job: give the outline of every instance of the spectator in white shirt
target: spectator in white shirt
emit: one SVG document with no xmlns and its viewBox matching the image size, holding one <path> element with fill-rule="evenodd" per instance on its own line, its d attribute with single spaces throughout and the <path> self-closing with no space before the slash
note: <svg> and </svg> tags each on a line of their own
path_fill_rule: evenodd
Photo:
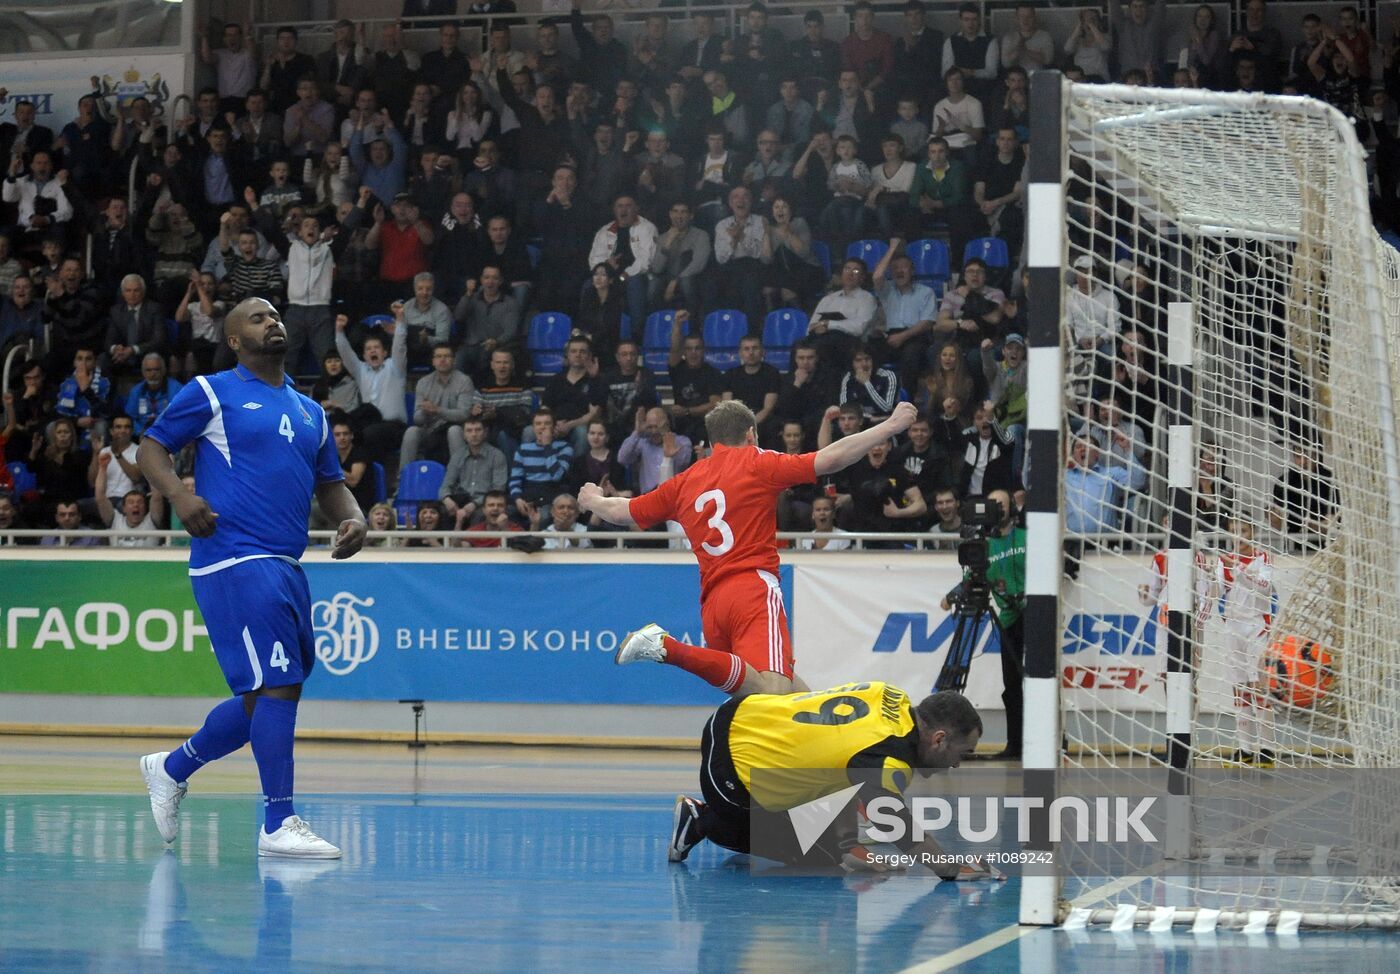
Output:
<svg viewBox="0 0 1400 974">
<path fill-rule="evenodd" d="M 593 546 L 586 536 L 587 530 L 585 525 L 579 522 L 579 507 L 575 497 L 568 493 L 561 493 L 553 500 L 550 510 L 552 522 L 541 529 L 543 533 L 556 535 L 544 539 L 544 550 L 560 550 L 570 548 L 588 548 Z"/>
<path fill-rule="evenodd" d="M 30 160 L 29 175 L 20 176 L 23 160 L 20 154 L 13 155 L 0 197 L 7 203 L 18 203 L 18 225 L 36 246 L 38 239 L 51 233 L 55 227 L 68 222 L 73 217 L 73 208 L 62 188 L 65 178 L 54 178 L 52 154 L 46 150 L 35 151 Z"/>
<path fill-rule="evenodd" d="M 1087 419 L 1090 404 L 1089 387 L 1102 355 L 1104 364 L 1111 360 L 1120 324 L 1116 298 L 1110 290 L 1099 283 L 1096 277 L 1093 256 L 1081 255 L 1074 260 L 1075 285 L 1066 291 L 1065 310 L 1074 345 L 1071 353 L 1070 368 L 1073 396 Z"/>
<path fill-rule="evenodd" d="M 211 49 L 208 33 L 201 23 L 198 29 L 201 60 L 215 68 L 221 112 L 242 114 L 246 97 L 258 80 L 258 68 L 256 53 L 256 42 L 250 27 L 246 34 L 243 28 L 234 23 L 226 24 L 223 29 L 224 46 L 218 49 Z"/>
<path fill-rule="evenodd" d="M 751 328 L 763 319 L 762 291 L 765 267 L 772 258 L 771 241 L 764 218 L 752 212 L 752 195 L 748 188 L 739 186 L 729 192 L 730 216 L 720 221 L 715 228 L 714 253 L 719 270 L 716 281 L 718 298 L 722 307 L 738 308 L 744 312 Z"/>
<path fill-rule="evenodd" d="M 95 499 L 98 512 L 103 524 L 111 530 L 110 544 L 120 547 L 157 547 L 163 540 L 146 533 L 156 531 L 156 522 L 164 516 L 164 496 L 158 491 L 153 492 L 149 507 L 145 495 L 139 490 L 130 490 L 122 497 L 120 514 L 108 498 L 107 474 L 112 461 L 112 454 L 99 455 L 95 487 Z"/>
<path fill-rule="evenodd" d="M 839 536 L 848 534 L 848 532 L 835 526 L 835 501 L 827 496 L 819 496 L 812 501 L 812 532 L 831 536 L 820 538 L 803 538 L 797 542 L 797 550 L 817 550 L 836 551 L 851 549 L 852 541 Z"/>
<path fill-rule="evenodd" d="M 1037 25 L 1035 5 L 1027 2 L 1017 3 L 1015 11 L 1016 28 L 1004 35 L 1001 40 L 1001 61 L 1003 69 L 1019 66 L 1029 73 L 1052 65 L 1055 57 L 1055 44 L 1049 33 Z"/>
<path fill-rule="evenodd" d="M 655 225 L 641 215 L 635 198 L 628 193 L 617 197 L 613 205 L 614 221 L 600 228 L 595 235 L 588 259 L 589 267 L 595 267 L 600 263 L 609 263 L 621 277 L 625 276 L 628 310 L 634 328 L 639 329 L 645 321 L 650 270 L 656 255 L 658 234 Z"/>
<path fill-rule="evenodd" d="M 864 261 L 858 258 L 849 258 L 843 263 L 840 274 L 841 288 L 824 296 L 814 310 L 808 332 L 813 341 L 824 364 L 835 371 L 844 372 L 857 345 L 870 337 L 883 323 L 883 314 L 876 298 L 866 287 L 868 272 Z"/>
</svg>

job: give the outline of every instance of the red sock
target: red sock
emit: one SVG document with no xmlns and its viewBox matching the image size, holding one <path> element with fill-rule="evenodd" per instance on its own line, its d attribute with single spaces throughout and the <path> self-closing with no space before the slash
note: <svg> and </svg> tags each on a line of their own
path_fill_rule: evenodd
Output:
<svg viewBox="0 0 1400 974">
<path fill-rule="evenodd" d="M 697 676 L 726 693 L 732 692 L 744 681 L 745 665 L 741 658 L 733 654 L 685 644 L 667 635 L 663 640 L 667 662 Z"/>
</svg>

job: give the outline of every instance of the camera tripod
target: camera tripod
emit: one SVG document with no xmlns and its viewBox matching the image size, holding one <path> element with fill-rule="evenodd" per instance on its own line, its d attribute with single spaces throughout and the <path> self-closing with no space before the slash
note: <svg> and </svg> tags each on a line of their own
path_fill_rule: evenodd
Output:
<svg viewBox="0 0 1400 974">
<path fill-rule="evenodd" d="M 952 690 L 960 693 L 965 690 L 977 644 L 985 625 L 997 626 L 997 620 L 990 603 L 990 588 L 985 579 L 969 578 L 955 601 L 956 622 L 948 653 L 934 685 L 934 691 Z"/>
</svg>

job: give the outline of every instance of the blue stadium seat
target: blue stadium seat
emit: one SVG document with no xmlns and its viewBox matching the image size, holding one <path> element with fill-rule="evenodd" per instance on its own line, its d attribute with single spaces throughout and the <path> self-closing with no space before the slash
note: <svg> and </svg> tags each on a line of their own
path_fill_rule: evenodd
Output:
<svg viewBox="0 0 1400 974">
<path fill-rule="evenodd" d="M 412 422 L 415 410 L 416 402 L 416 392 L 409 391 L 404 394 L 405 412 L 409 422 Z"/>
<path fill-rule="evenodd" d="M 21 497 L 29 491 L 36 490 L 38 486 L 37 477 L 24 462 L 16 461 L 6 464 L 14 484 L 15 497 Z"/>
<path fill-rule="evenodd" d="M 732 368 L 738 364 L 738 347 L 740 340 L 748 334 L 748 320 L 743 312 L 731 309 L 713 311 L 705 317 L 703 328 L 703 335 L 706 345 L 706 362 L 722 371 Z"/>
<path fill-rule="evenodd" d="M 624 312 L 620 317 L 620 326 L 619 333 L 622 340 L 630 340 L 632 337 L 632 327 L 630 315 Z"/>
<path fill-rule="evenodd" d="M 378 314 L 367 316 L 361 319 L 360 324 L 366 328 L 384 327 L 391 323 L 395 320 L 393 314 Z"/>
<path fill-rule="evenodd" d="M 669 365 L 670 336 L 675 314 L 671 309 L 651 313 L 647 317 L 643 332 L 642 345 L 644 366 L 659 374 L 667 373 Z M 685 332 L 689 334 L 689 324 L 687 323 Z"/>
<path fill-rule="evenodd" d="M 442 464 L 432 461 L 420 460 L 412 463 L 400 471 L 400 478 L 394 506 L 400 523 L 406 526 L 412 524 L 419 501 L 437 500 L 438 491 L 444 479 L 446 470 Z"/>
<path fill-rule="evenodd" d="M 917 280 L 934 288 L 936 292 L 941 293 L 950 275 L 950 253 L 947 244 L 940 239 L 930 238 L 911 242 L 905 250 L 912 262 Z"/>
<path fill-rule="evenodd" d="M 172 349 L 180 347 L 180 326 L 177 320 L 173 318 L 167 318 L 165 321 L 169 344 Z"/>
<path fill-rule="evenodd" d="M 848 245 L 845 255 L 846 259 L 858 258 L 864 261 L 868 271 L 873 270 L 890 247 L 887 242 L 876 239 L 864 239 L 855 241 Z"/>
<path fill-rule="evenodd" d="M 975 258 L 981 259 L 991 268 L 1009 268 L 1009 252 L 1006 242 L 996 237 L 983 237 L 970 240 L 964 248 L 963 262 Z"/>
<path fill-rule="evenodd" d="M 826 243 L 814 239 L 811 243 L 811 250 L 814 257 L 816 257 L 823 270 L 825 277 L 829 279 L 832 273 L 832 259 L 830 249 Z"/>
<path fill-rule="evenodd" d="M 787 371 L 791 366 L 792 344 L 806 335 L 809 323 L 807 315 L 799 309 L 783 308 L 769 313 L 765 319 L 763 331 L 763 340 L 766 361 L 781 371 Z"/>
<path fill-rule="evenodd" d="M 536 374 L 556 374 L 563 368 L 563 348 L 572 331 L 572 321 L 568 315 L 558 312 L 544 312 L 533 316 L 528 331 L 527 346 L 531 354 L 532 368 Z"/>
<path fill-rule="evenodd" d="M 381 503 L 387 500 L 387 490 L 385 470 L 381 463 L 376 462 L 371 464 L 371 472 L 373 477 L 374 487 L 373 503 Z"/>
<path fill-rule="evenodd" d="M 527 254 L 533 269 L 538 269 L 542 251 L 539 246 L 532 244 L 526 244 Z"/>
</svg>

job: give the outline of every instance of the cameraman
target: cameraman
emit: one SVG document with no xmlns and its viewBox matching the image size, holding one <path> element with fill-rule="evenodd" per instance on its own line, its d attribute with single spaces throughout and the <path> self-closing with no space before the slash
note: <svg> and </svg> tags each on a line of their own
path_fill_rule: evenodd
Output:
<svg viewBox="0 0 1400 974">
<path fill-rule="evenodd" d="M 1003 689 L 1002 698 L 1006 714 L 1007 746 L 994 758 L 998 760 L 1020 760 L 1022 750 L 1023 697 L 1022 692 L 1024 649 L 1023 615 L 1025 596 L 1026 530 L 1020 523 L 1009 493 L 1004 490 L 994 490 L 985 495 L 988 506 L 996 509 L 997 524 L 987 530 L 987 578 L 996 607 L 996 620 L 1000 637 Z M 969 575 L 965 571 L 965 579 L 942 599 L 940 607 L 947 612 L 961 597 Z M 964 512 L 964 537 L 977 530 L 968 526 L 970 519 Z"/>
</svg>

